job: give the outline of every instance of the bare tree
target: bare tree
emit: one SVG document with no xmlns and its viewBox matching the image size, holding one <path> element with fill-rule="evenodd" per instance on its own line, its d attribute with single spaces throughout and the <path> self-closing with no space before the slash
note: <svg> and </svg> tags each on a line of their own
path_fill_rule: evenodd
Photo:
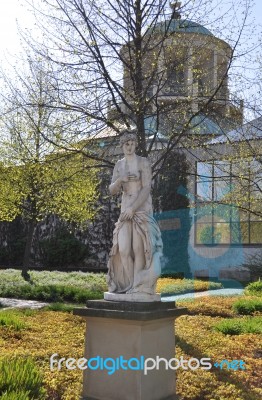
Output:
<svg viewBox="0 0 262 400">
<path fill-rule="evenodd" d="M 162 153 L 155 163 L 154 168 L 157 173 L 163 167 L 168 153 L 180 145 L 190 147 L 202 144 L 197 135 L 190 138 L 189 132 L 198 132 L 204 119 L 211 117 L 215 118 L 222 131 L 228 130 L 228 124 L 233 122 L 237 124 L 241 122 L 242 108 L 230 98 L 228 83 L 231 69 L 238 59 L 237 49 L 248 28 L 250 8 L 250 0 L 239 1 L 237 11 L 233 3 L 226 2 L 225 11 L 221 12 L 219 6 L 221 2 L 206 0 L 175 2 L 169 8 L 169 0 L 127 0 L 123 1 L 107 0 L 44 0 L 40 2 L 29 1 L 37 19 L 37 25 L 44 35 L 42 43 L 25 35 L 24 37 L 37 56 L 48 60 L 50 80 L 52 87 L 53 104 L 46 104 L 50 108 L 54 107 L 68 114 L 73 113 L 71 135 L 67 147 L 89 136 L 89 147 L 84 140 L 82 150 L 87 157 L 94 157 L 90 139 L 95 138 L 102 128 L 107 127 L 118 133 L 121 125 L 136 125 L 138 129 L 139 153 L 147 157 L 154 149 L 160 132 L 164 133 L 165 139 Z M 104 152 L 100 151 L 98 157 L 104 165 L 110 165 Z M 214 34 L 202 25 L 212 26 Z M 248 51 L 241 46 L 242 54 Z M 147 133 L 151 130 L 150 141 Z"/>
</svg>

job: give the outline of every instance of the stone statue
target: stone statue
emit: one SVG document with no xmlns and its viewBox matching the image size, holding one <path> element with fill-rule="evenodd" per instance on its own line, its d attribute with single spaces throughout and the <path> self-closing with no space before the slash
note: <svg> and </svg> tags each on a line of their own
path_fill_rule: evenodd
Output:
<svg viewBox="0 0 262 400">
<path fill-rule="evenodd" d="M 156 282 L 161 272 L 160 258 L 162 255 L 162 243 L 161 234 L 158 226 L 152 215 L 151 182 L 152 178 L 151 167 L 147 158 L 141 157 L 135 154 L 137 142 L 136 134 L 132 131 L 125 131 L 120 138 L 120 144 L 123 148 L 124 158 L 118 161 L 114 168 L 112 182 L 109 188 L 111 195 L 117 194 L 122 191 L 121 213 L 113 234 L 113 245 L 109 256 L 108 267 L 108 274 L 107 279 L 109 292 L 114 293 L 132 295 L 130 300 L 145 301 L 151 301 L 160 300 L 160 297 L 155 295 Z"/>
</svg>

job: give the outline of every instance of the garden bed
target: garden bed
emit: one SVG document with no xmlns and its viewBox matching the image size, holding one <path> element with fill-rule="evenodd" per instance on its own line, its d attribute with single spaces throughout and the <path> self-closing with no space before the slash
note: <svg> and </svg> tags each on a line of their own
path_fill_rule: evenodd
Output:
<svg viewBox="0 0 262 400">
<path fill-rule="evenodd" d="M 74 272 L 68 273 L 57 271 L 30 271 L 31 281 L 27 283 L 21 276 L 21 271 L 12 269 L 0 270 L 0 297 L 35 300 L 50 302 L 63 302 L 84 303 L 88 300 L 93 299 L 102 299 L 105 291 L 107 291 L 106 274 L 102 273 L 94 273 Z M 216 282 L 200 280 L 181 279 L 169 278 L 158 278 L 156 291 L 164 296 L 183 294 L 193 292 L 198 292 L 223 288 L 222 284 Z"/>
<path fill-rule="evenodd" d="M 213 363 L 219 363 L 223 360 L 242 360 L 246 365 L 246 370 L 229 370 L 225 367 L 220 369 L 213 366 L 210 370 L 184 370 L 180 367 L 177 371 L 177 392 L 180 400 L 261 400 L 262 390 L 260 385 L 261 377 L 259 370 L 261 363 L 261 335 L 256 333 L 234 332 L 223 328 L 223 324 L 237 323 L 243 326 L 248 318 L 261 322 L 261 316 L 256 310 L 249 316 L 238 315 L 238 308 L 234 305 L 241 300 L 249 300 L 256 297 L 243 296 L 239 297 L 203 297 L 186 301 L 177 301 L 178 306 L 186 306 L 190 314 L 176 319 L 176 359 L 181 357 L 185 359 L 206 357 L 211 359 Z M 14 354 L 20 359 L 25 360 L 30 359 L 29 364 L 33 363 L 39 372 L 35 378 L 37 389 L 41 395 L 41 400 L 76 400 L 81 393 L 82 385 L 82 371 L 61 369 L 60 371 L 50 371 L 49 362 L 50 357 L 53 353 L 57 353 L 62 357 L 70 357 L 79 358 L 83 357 L 84 346 L 85 322 L 79 317 L 72 315 L 69 308 L 58 304 L 50 307 L 51 310 L 18 310 L 0 311 L 0 316 L 3 312 L 0 328 L 0 360 L 14 359 Z M 24 367 L 20 365 L 16 374 L 16 381 L 19 380 L 19 373 L 23 374 Z M 5 397 L 6 400 L 20 399 L 19 392 L 16 397 Z M 24 400 L 30 400 L 34 397 L 20 397 Z M 33 385 L 26 383 L 33 393 Z M 41 392 L 39 388 L 39 379 L 42 383 Z M 26 389 L 18 385 L 21 392 Z M 16 388 L 14 381 L 11 388 Z M 245 309 L 250 313 L 250 307 Z M 170 358 L 175 356 L 171 353 Z"/>
</svg>

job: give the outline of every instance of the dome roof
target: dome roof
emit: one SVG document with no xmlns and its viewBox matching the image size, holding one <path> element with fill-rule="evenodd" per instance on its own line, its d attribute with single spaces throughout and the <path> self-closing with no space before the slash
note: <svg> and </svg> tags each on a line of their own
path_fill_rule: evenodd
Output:
<svg viewBox="0 0 262 400">
<path fill-rule="evenodd" d="M 190 133 L 196 135 L 214 135 L 216 136 L 221 135 L 224 133 L 222 129 L 217 122 L 203 114 L 200 114 L 193 117 L 189 125 Z M 146 135 L 150 138 L 153 134 L 154 135 L 157 129 L 156 116 L 147 116 L 144 121 Z M 162 125 L 162 130 L 160 126 L 160 132 L 158 128 L 158 131 L 157 135 L 158 139 L 167 139 L 167 132 Z M 175 128 L 179 131 L 183 129 L 183 123 L 177 122 Z"/>
<path fill-rule="evenodd" d="M 206 35 L 213 36 L 213 34 L 208 29 L 201 25 L 195 22 L 189 20 L 177 19 L 171 19 L 173 20 L 160 22 L 155 28 L 148 30 L 150 31 L 154 30 L 156 33 L 159 29 L 160 32 L 164 32 L 168 27 L 168 32 L 173 33 L 171 32 L 192 33 L 198 33 Z"/>
<path fill-rule="evenodd" d="M 204 114 L 200 114 L 193 117 L 191 121 L 190 126 L 191 131 L 193 134 L 202 135 L 219 135 L 223 134 L 223 131 L 221 127 L 214 120 L 209 117 L 205 116 Z"/>
</svg>

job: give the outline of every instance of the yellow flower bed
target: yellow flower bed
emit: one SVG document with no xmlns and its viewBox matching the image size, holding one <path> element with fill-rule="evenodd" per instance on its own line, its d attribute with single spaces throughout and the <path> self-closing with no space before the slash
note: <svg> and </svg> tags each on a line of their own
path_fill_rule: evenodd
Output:
<svg viewBox="0 0 262 400">
<path fill-rule="evenodd" d="M 200 291 L 205 291 L 209 289 L 209 281 L 205 281 L 194 279 L 195 280 L 190 280 L 175 278 L 159 278 L 157 282 L 156 292 L 161 292 L 166 286 L 171 285 L 182 286 L 186 286 L 186 283 L 189 282 L 193 284 L 193 291 L 199 292 Z"/>
<path fill-rule="evenodd" d="M 201 297 L 197 298 L 197 293 L 194 298 L 182 301 L 182 300 L 175 301 L 178 306 L 184 305 L 188 309 L 189 314 L 198 314 L 214 316 L 228 317 L 232 317 L 236 315 L 236 314 L 232 308 L 233 303 L 236 301 L 236 297 L 229 297 L 211 296 Z"/>
<path fill-rule="evenodd" d="M 186 359 L 206 357 L 211 358 L 212 362 L 218 362 L 224 359 L 232 360 L 236 359 L 245 361 L 247 370 L 243 371 L 230 371 L 213 368 L 208 371 L 200 369 L 194 371 L 178 368 L 177 373 L 177 393 L 182 400 L 261 400 L 262 392 L 260 388 L 261 376 L 259 371 L 262 367 L 262 359 L 257 357 L 258 350 L 262 348 L 262 341 L 259 335 L 249 334 L 234 336 L 226 336 L 219 332 L 213 331 L 214 324 L 221 320 L 222 316 L 214 316 L 218 313 L 232 316 L 231 305 L 236 298 L 210 297 L 202 298 L 193 301 L 178 303 L 189 307 L 191 313 L 195 312 L 200 315 L 188 315 L 179 317 L 176 321 L 176 358 L 182 356 Z M 47 400 L 78 400 L 81 393 L 82 383 L 82 370 L 70 370 L 50 371 L 49 362 L 51 354 L 58 353 L 60 357 L 70 357 L 79 358 L 83 357 L 85 325 L 82 319 L 67 313 L 42 311 L 36 311 L 26 316 L 20 311 L 20 317 L 26 324 L 26 328 L 19 331 L 4 326 L 0 326 L 0 358 L 12 355 L 31 355 L 44 375 L 44 384 L 47 391 Z M 170 354 L 171 359 L 175 354 Z M 201 310 L 205 315 L 201 315 Z"/>
<path fill-rule="evenodd" d="M 55 312 L 39 311 L 30 316 L 21 315 L 21 318 L 26 320 L 28 328 L 17 333 L 13 330 L 0 327 L 0 337 L 4 339 L 0 344 L 0 351 L 1 357 L 12 355 L 31 355 L 36 361 L 44 375 L 44 380 L 47 391 L 47 400 L 77 400 L 81 392 L 82 384 L 82 371 L 78 370 L 67 370 L 64 368 L 60 371 L 51 371 L 49 365 L 50 356 L 55 353 L 58 353 L 60 357 L 71 357 L 78 358 L 83 357 L 84 341 L 85 324 L 82 319 L 71 314 Z"/>
<path fill-rule="evenodd" d="M 212 331 L 212 326 L 222 318 L 215 317 L 196 315 L 198 316 L 183 316 L 177 319 L 176 324 L 176 333 L 178 338 L 176 348 L 177 352 L 176 357 L 183 355 L 186 360 L 192 357 L 200 358 L 205 357 L 210 357 L 213 362 L 220 362 L 225 359 L 230 361 L 235 360 L 243 360 L 245 363 L 246 370 L 239 370 L 235 371 L 223 369 L 221 370 L 214 367 L 209 371 L 199 369 L 195 371 L 184 371 L 181 369 L 177 369 L 177 393 L 182 400 L 191 400 L 195 399 L 212 400 L 256 400 L 261 399 L 262 391 L 260 387 L 261 381 L 261 376 L 262 360 L 255 357 L 256 353 L 262 344 L 260 335 L 249 334 L 234 336 L 224 335 L 219 332 Z M 210 299 L 206 297 L 206 302 Z"/>
<path fill-rule="evenodd" d="M 178 284 L 182 283 L 183 280 L 182 279 L 166 278 L 159 278 L 157 282 L 156 292 L 161 292 L 162 289 L 166 286 L 170 284 Z"/>
</svg>

